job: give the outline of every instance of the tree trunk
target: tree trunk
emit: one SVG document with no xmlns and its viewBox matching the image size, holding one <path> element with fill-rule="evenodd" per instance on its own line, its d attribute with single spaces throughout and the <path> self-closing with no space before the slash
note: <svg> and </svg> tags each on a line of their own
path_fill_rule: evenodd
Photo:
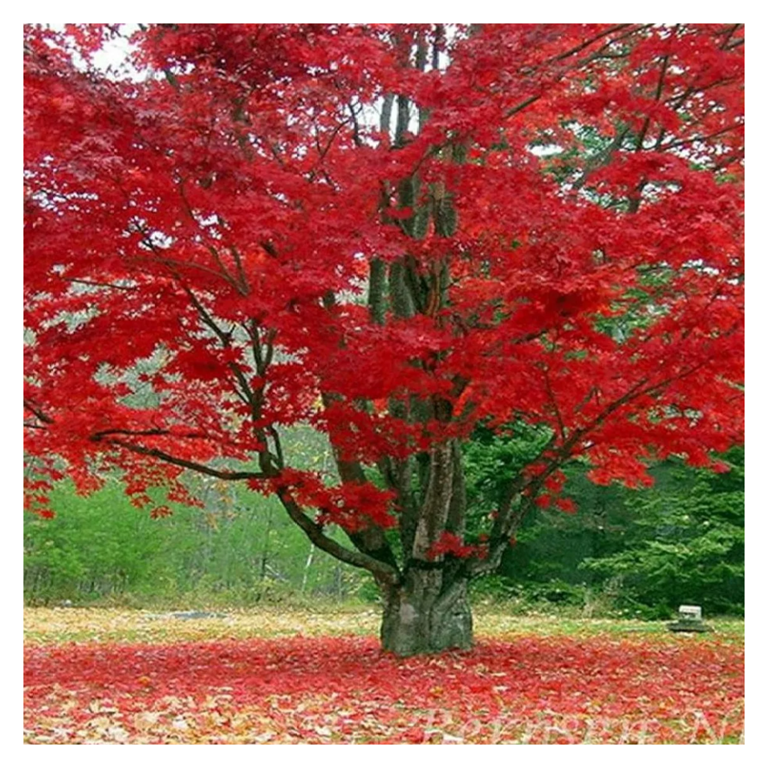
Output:
<svg viewBox="0 0 768 768">
<path fill-rule="evenodd" d="M 465 500 L 461 454 L 458 443 L 449 441 L 433 447 L 430 451 L 425 491 L 410 549 L 410 556 L 404 564 L 404 577 L 400 582 L 384 590 L 385 605 L 381 633 L 382 648 L 401 656 L 425 653 L 434 653 L 450 649 L 466 649 L 472 646 L 472 617 L 467 595 L 467 579 L 455 561 L 434 550 L 446 532 L 461 536 L 464 528 Z"/>
<path fill-rule="evenodd" d="M 382 648 L 399 656 L 434 653 L 452 649 L 466 649 L 471 648 L 473 640 L 471 611 L 467 595 L 467 582 L 463 580 L 454 582 L 446 589 L 440 589 L 444 574 L 441 570 L 429 570 L 414 567 L 403 584 L 392 588 L 385 595 L 385 604 L 381 629 Z"/>
</svg>

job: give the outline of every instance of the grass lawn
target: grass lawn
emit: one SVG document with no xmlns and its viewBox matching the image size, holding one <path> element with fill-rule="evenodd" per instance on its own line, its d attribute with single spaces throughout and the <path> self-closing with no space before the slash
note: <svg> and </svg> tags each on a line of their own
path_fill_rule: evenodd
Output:
<svg viewBox="0 0 768 768">
<path fill-rule="evenodd" d="M 380 651 L 376 637 L 379 617 L 374 610 L 335 608 L 332 612 L 269 608 L 204 618 L 177 618 L 169 613 L 110 609 L 25 609 L 25 742 L 40 743 L 739 743 L 743 729 L 743 621 L 714 621 L 714 631 L 703 635 L 674 635 L 660 622 L 564 619 L 553 616 L 512 616 L 492 608 L 479 608 L 476 615 L 477 646 L 471 651 L 400 660 Z"/>
</svg>

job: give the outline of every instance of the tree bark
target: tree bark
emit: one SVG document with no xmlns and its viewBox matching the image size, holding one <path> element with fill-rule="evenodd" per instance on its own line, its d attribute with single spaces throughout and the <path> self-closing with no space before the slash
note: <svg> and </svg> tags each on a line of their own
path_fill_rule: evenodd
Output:
<svg viewBox="0 0 768 768">
<path fill-rule="evenodd" d="M 410 544 L 402 581 L 389 584 L 384 590 L 385 605 L 381 631 L 382 648 L 401 656 L 469 648 L 472 644 L 472 617 L 467 595 L 467 577 L 455 558 L 448 558 L 433 549 L 447 531 L 460 535 L 463 531 L 466 502 L 460 448 L 454 440 L 432 447 L 429 456 L 429 469 L 427 485 Z"/>
<path fill-rule="evenodd" d="M 453 583 L 446 589 L 442 589 L 443 571 L 412 568 L 402 585 L 391 588 L 385 595 L 385 603 L 381 628 L 381 642 L 383 650 L 402 656 L 435 653 L 452 649 L 469 649 L 473 642 L 473 631 L 472 616 L 467 594 L 467 581 L 462 579 Z"/>
</svg>

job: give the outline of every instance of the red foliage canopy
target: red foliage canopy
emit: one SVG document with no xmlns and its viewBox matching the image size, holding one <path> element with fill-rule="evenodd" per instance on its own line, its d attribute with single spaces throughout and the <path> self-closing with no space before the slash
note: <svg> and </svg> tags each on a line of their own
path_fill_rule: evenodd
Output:
<svg viewBox="0 0 768 768">
<path fill-rule="evenodd" d="M 336 521 L 352 532 L 395 525 L 406 498 L 396 476 L 412 455 L 468 437 L 479 422 L 501 430 L 520 422 L 546 427 L 552 439 L 509 492 L 534 499 L 569 456 L 589 459 L 595 482 L 645 482 L 645 460 L 677 453 L 700 465 L 742 437 L 743 319 L 743 27 L 739 25 L 192 25 L 143 26 L 132 35 L 131 69 L 121 74 L 95 65 L 97 51 L 122 30 L 113 26 L 25 28 L 25 170 L 26 450 L 37 462 L 29 503 L 43 510 L 46 479 L 66 469 L 86 491 L 106 465 L 120 466 L 139 502 L 152 484 L 171 484 L 172 498 L 185 497 L 179 477 L 187 468 L 278 493 L 297 524 L 324 546 L 323 524 Z M 279 441 L 281 427 L 302 423 L 328 434 L 338 460 L 340 486 L 293 468 Z M 424 544 L 477 552 L 446 534 L 444 518 Z M 500 510 L 490 540 L 506 543 L 513 528 L 509 509 Z M 365 469 L 376 464 L 388 483 L 384 490 L 366 481 Z M 370 542 L 342 559 L 369 567 Z"/>
</svg>

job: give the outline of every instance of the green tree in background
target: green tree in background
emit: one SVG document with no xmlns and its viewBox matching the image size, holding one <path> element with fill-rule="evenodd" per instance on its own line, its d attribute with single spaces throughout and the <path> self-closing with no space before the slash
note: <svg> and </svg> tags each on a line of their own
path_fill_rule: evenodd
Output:
<svg viewBox="0 0 768 768">
<path fill-rule="evenodd" d="M 733 449 L 726 456 L 732 467 L 730 472 L 721 474 L 675 466 L 667 468 L 666 482 L 647 492 L 626 498 L 623 505 L 631 513 L 623 547 L 613 554 L 585 559 L 584 569 L 601 577 L 619 579 L 623 587 L 622 598 L 625 605 L 636 607 L 646 615 L 666 615 L 681 603 L 701 604 L 708 613 L 742 613 L 744 599 L 744 449 Z"/>
<path fill-rule="evenodd" d="M 68 481 L 57 485 L 50 500 L 57 513 L 53 519 L 43 519 L 31 514 L 24 515 L 24 583 L 26 600 L 32 604 L 69 600 L 79 603 L 108 599 L 127 600 L 139 605 L 201 603 L 249 605 L 264 599 L 282 599 L 289 593 L 347 598 L 366 580 L 356 573 L 342 572 L 335 561 L 320 551 L 313 550 L 273 501 L 241 489 L 238 496 L 224 495 L 215 486 L 206 493 L 208 503 L 204 510 L 168 503 L 174 514 L 153 520 L 146 512 L 133 508 L 127 501 L 121 484 L 116 479 L 88 498 L 78 496 Z M 165 503 L 162 493 L 156 491 L 158 503 Z"/>
<path fill-rule="evenodd" d="M 574 501 L 575 515 L 556 509 L 536 509 L 527 516 L 515 541 L 505 554 L 500 578 L 489 580 L 483 588 L 487 594 L 523 598 L 529 601 L 572 604 L 581 608 L 595 600 L 602 607 L 651 618 L 667 617 L 682 603 L 702 604 L 706 613 L 744 613 L 744 448 L 734 448 L 723 457 L 732 469 L 722 474 L 702 469 L 694 469 L 672 460 L 652 466 L 653 487 L 631 490 L 617 484 L 598 486 L 586 479 L 586 467 L 576 462 L 565 469 L 564 493 Z M 507 439 L 478 430 L 474 441 L 466 447 L 469 471 L 467 495 L 476 520 L 493 508 L 515 470 L 547 435 L 519 428 Z"/>
</svg>

